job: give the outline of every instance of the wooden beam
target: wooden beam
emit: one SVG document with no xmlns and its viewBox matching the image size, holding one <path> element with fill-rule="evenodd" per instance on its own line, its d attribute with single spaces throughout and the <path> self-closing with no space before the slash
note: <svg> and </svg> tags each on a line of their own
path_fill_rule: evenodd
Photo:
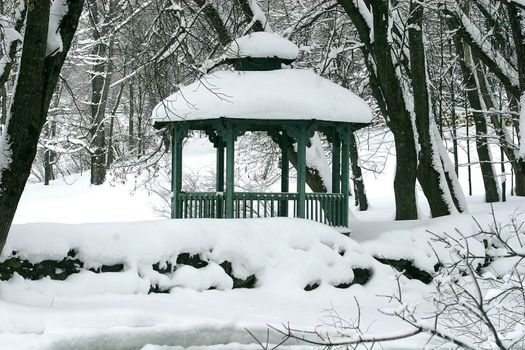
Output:
<svg viewBox="0 0 525 350">
<path fill-rule="evenodd" d="M 297 191 L 298 195 L 297 214 L 297 218 L 305 218 L 305 204 L 306 198 L 305 191 L 306 169 L 306 147 L 307 139 L 305 130 L 300 130 L 297 136 L 297 153 L 298 157 L 297 170 Z"/>
<path fill-rule="evenodd" d="M 172 130 L 172 169 L 171 190 L 172 194 L 171 203 L 171 218 L 173 219 L 182 217 L 182 209 L 181 204 L 179 198 L 182 188 L 182 142 L 185 135 L 185 130 L 173 125 Z"/>
<path fill-rule="evenodd" d="M 350 148 L 349 141 L 349 129 L 345 127 L 341 129 L 341 134 L 340 134 L 342 146 L 341 149 L 342 156 L 341 167 L 341 190 L 344 197 L 343 201 L 342 212 L 342 220 L 343 226 L 348 227 L 349 207 L 349 190 L 350 192 L 349 179 L 350 178 L 349 169 Z"/>
<path fill-rule="evenodd" d="M 341 187 L 341 141 L 339 136 L 336 131 L 333 136 L 330 140 L 332 144 L 332 193 L 340 193 Z"/>
<path fill-rule="evenodd" d="M 280 145 L 281 151 L 281 193 L 289 193 L 289 162 L 288 151 L 290 146 L 290 142 L 287 135 L 283 133 L 281 137 L 281 141 Z M 279 203 L 279 216 L 284 217 L 288 217 L 288 201 L 286 200 Z"/>
<path fill-rule="evenodd" d="M 216 148 L 216 192 L 224 192 L 225 187 L 224 165 L 225 158 L 224 149 L 224 141 L 218 140 Z M 223 214 L 223 205 L 222 201 L 218 201 L 216 209 L 217 214 L 217 218 L 222 218 Z"/>
<path fill-rule="evenodd" d="M 235 152 L 235 139 L 234 135 L 233 130 L 229 129 L 224 132 L 224 136 L 226 144 L 226 192 L 225 190 L 226 207 L 225 218 L 233 218 L 234 208 L 233 198 L 234 190 L 234 186 Z"/>
</svg>

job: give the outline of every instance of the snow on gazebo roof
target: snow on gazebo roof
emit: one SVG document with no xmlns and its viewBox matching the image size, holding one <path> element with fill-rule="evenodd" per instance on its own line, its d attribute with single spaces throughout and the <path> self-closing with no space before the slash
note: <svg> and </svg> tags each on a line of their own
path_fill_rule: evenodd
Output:
<svg viewBox="0 0 525 350">
<path fill-rule="evenodd" d="M 342 122 L 369 123 L 373 117 L 372 111 L 365 101 L 348 90 L 324 78 L 309 70 L 290 69 L 267 71 L 221 71 L 207 75 L 187 86 L 181 87 L 179 91 L 165 99 L 154 108 L 152 116 L 154 122 L 174 122 L 223 118 L 242 119 L 275 120 L 316 120 Z"/>
<path fill-rule="evenodd" d="M 271 58 L 275 57 L 292 61 L 296 59 L 299 53 L 299 48 L 292 42 L 274 33 L 268 32 L 257 32 L 238 38 L 231 42 L 225 49 L 225 56 L 230 59 L 250 57 L 253 58 Z"/>
</svg>

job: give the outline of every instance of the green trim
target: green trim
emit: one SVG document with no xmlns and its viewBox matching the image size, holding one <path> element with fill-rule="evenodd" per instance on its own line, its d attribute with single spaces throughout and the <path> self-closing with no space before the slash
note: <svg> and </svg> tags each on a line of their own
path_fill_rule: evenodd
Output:
<svg viewBox="0 0 525 350">
<path fill-rule="evenodd" d="M 160 128 L 174 124 L 181 125 L 190 130 L 201 130 L 205 131 L 224 129 L 225 124 L 231 125 L 237 129 L 242 129 L 252 131 L 275 131 L 284 130 L 290 127 L 306 127 L 310 128 L 314 123 L 316 127 L 313 131 L 329 132 L 343 127 L 351 127 L 354 131 L 368 125 L 364 123 L 342 122 L 329 121 L 313 119 L 309 120 L 272 119 L 249 119 L 243 118 L 235 119 L 234 118 L 220 118 L 197 120 L 186 120 L 182 119 L 178 121 L 156 122 L 154 126 Z"/>
<path fill-rule="evenodd" d="M 341 182 L 342 187 L 341 190 L 344 197 L 342 209 L 342 222 L 343 226 L 348 227 L 349 205 L 349 190 L 350 192 L 349 181 L 350 176 L 349 169 L 349 160 L 350 156 L 349 151 L 349 137 L 348 135 L 350 131 L 347 127 L 342 133 L 341 136 L 342 145 L 341 150 L 342 151 Z"/>
<path fill-rule="evenodd" d="M 332 145 L 332 193 L 340 193 L 341 189 L 341 141 L 339 137 L 337 132 L 334 132 L 335 135 L 331 139 Z"/>
<path fill-rule="evenodd" d="M 224 169 L 225 161 L 224 143 L 221 139 L 221 141 L 217 142 L 216 151 L 216 191 L 222 193 L 225 189 L 225 167 Z M 216 210 L 218 218 L 221 218 L 223 213 L 223 205 L 222 201 L 218 201 Z"/>
<path fill-rule="evenodd" d="M 233 130 L 228 130 L 224 132 L 224 136 L 226 143 L 226 188 L 225 192 L 226 202 L 226 207 L 225 218 L 233 218 L 233 205 L 234 181 L 234 177 L 235 173 L 234 169 L 235 161 L 235 140 Z"/>
<path fill-rule="evenodd" d="M 301 131 L 297 137 L 297 188 L 298 198 L 297 213 L 297 217 L 301 218 L 305 218 L 305 201 L 306 197 L 305 192 L 306 168 L 306 132 Z"/>
<path fill-rule="evenodd" d="M 279 205 L 284 202 L 287 206 L 298 207 L 299 199 L 299 193 L 260 193 L 244 192 L 238 193 L 234 192 L 232 197 L 233 199 L 233 218 L 252 218 L 275 217 L 279 215 Z M 318 193 L 305 193 L 305 218 L 311 220 L 338 227 L 343 226 L 343 219 L 341 215 L 344 198 L 344 194 Z M 225 205 L 226 201 L 224 193 L 209 192 L 187 193 L 182 192 L 179 197 L 179 201 L 182 209 L 182 218 L 219 218 L 220 216 L 216 209 L 219 202 Z"/>
<path fill-rule="evenodd" d="M 180 127 L 172 126 L 172 143 L 171 147 L 172 155 L 172 169 L 171 190 L 172 196 L 171 201 L 172 205 L 171 218 L 181 218 L 182 214 L 179 200 L 179 196 L 182 190 L 182 158 L 183 140 L 186 135 L 186 130 Z"/>
</svg>

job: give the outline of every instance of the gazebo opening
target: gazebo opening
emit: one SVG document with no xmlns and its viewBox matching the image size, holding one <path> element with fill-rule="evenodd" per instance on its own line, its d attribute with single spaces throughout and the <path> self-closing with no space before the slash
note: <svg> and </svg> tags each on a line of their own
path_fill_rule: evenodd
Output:
<svg viewBox="0 0 525 350">
<path fill-rule="evenodd" d="M 366 102 L 346 89 L 308 70 L 294 69 L 288 66 L 294 62 L 299 53 L 299 47 L 274 33 L 253 33 L 234 41 L 226 48 L 225 62 L 233 66 L 236 70 L 223 70 L 206 75 L 190 85 L 184 87 L 157 105 L 153 112 L 154 126 L 170 128 L 172 139 L 172 218 L 230 218 L 293 217 L 310 219 L 333 226 L 348 227 L 349 208 L 349 134 L 370 122 L 373 114 Z M 235 150 L 236 140 L 247 132 L 264 132 L 280 147 L 281 179 L 280 192 L 235 192 Z M 216 150 L 216 187 L 214 192 L 182 192 L 182 144 L 189 130 L 204 131 Z M 324 134 L 332 147 L 332 167 L 331 186 L 326 193 L 306 193 L 307 162 L 307 145 L 316 132 Z M 297 183 L 295 188 L 290 188 L 290 164 L 297 170 Z"/>
</svg>

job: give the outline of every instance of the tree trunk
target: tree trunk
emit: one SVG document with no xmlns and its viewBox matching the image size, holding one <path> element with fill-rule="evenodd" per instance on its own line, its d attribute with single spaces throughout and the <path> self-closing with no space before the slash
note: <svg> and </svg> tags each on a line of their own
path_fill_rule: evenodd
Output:
<svg viewBox="0 0 525 350">
<path fill-rule="evenodd" d="M 460 57 L 460 61 L 463 78 L 467 91 L 467 95 L 470 105 L 474 110 L 473 115 L 476 132 L 476 148 L 481 169 L 485 193 L 485 201 L 489 203 L 500 201 L 500 196 L 496 179 L 496 175 L 492 165 L 492 160 L 487 137 L 488 133 L 485 114 L 478 111 L 487 110 L 484 102 L 478 82 L 484 78 L 478 75 L 477 63 L 474 60 L 468 46 L 462 43 L 460 38 L 456 36 L 454 39 L 456 50 Z"/>
<path fill-rule="evenodd" d="M 128 129 L 128 147 L 132 155 L 136 152 L 135 149 L 136 145 L 135 143 L 134 118 L 135 110 L 134 103 L 135 105 L 134 96 L 134 85 L 133 81 L 131 81 L 129 87 L 129 106 Z"/>
<path fill-rule="evenodd" d="M 512 139 L 508 133 L 505 126 L 497 115 L 491 112 L 490 117 L 490 121 L 494 128 L 499 140 L 500 146 L 505 154 L 511 165 L 514 172 L 514 178 L 515 180 L 514 189 L 516 196 L 525 196 L 525 161 L 517 156 Z M 496 107 L 496 105 L 493 100 L 493 92 L 487 80 L 485 73 L 478 68 L 477 75 L 481 95 L 485 104 L 485 108 L 490 111 Z M 480 62 L 477 56 L 474 55 L 473 60 L 477 67 Z"/>
<path fill-rule="evenodd" d="M 409 220 L 418 218 L 415 189 L 417 170 L 417 160 L 415 140 L 410 115 L 406 108 L 401 84 L 396 73 L 397 67 L 394 63 L 389 32 L 390 28 L 389 17 L 389 2 L 380 1 L 368 2 L 368 8 L 357 8 L 363 4 L 350 0 L 337 0 L 356 28 L 359 38 L 363 44 L 361 47 L 370 78 L 370 84 L 373 95 L 377 101 L 382 113 L 387 119 L 387 124 L 394 136 L 396 152 L 396 171 L 394 181 L 394 188 L 396 208 L 396 220 Z M 373 16 L 373 28 L 369 28 L 369 22 L 362 13 L 369 11 L 368 15 Z"/>
<path fill-rule="evenodd" d="M 368 202 L 361 168 L 359 164 L 359 158 L 357 145 L 355 135 L 352 131 L 349 136 L 350 138 L 350 155 L 354 186 L 355 196 L 356 205 L 358 205 L 360 211 L 366 211 L 368 208 Z"/>
<path fill-rule="evenodd" d="M 0 119 L 0 134 L 4 131 L 2 130 L 6 123 L 7 119 L 7 93 L 5 85 L 1 85 L 0 88 L 1 107 L 0 114 L 1 112 Z"/>
<path fill-rule="evenodd" d="M 94 47 L 92 54 L 99 61 L 92 66 L 91 81 L 91 115 L 92 119 L 91 136 L 91 184 L 96 185 L 100 185 L 104 183 L 107 169 L 106 166 L 107 153 L 106 140 L 106 126 L 105 119 L 112 67 L 111 60 L 111 55 L 113 47 L 113 41 L 111 38 L 109 43 L 104 43 L 105 37 L 108 33 L 107 23 L 100 24 L 100 16 L 99 10 L 100 3 L 95 0 L 90 0 L 89 2 L 93 31 L 93 40 L 97 42 Z M 110 21 L 110 17 L 104 17 L 104 22 Z M 99 24 L 102 28 L 98 28 Z"/>
<path fill-rule="evenodd" d="M 50 149 L 44 149 L 44 185 L 49 185 L 51 181 L 55 179 L 53 169 L 53 165 L 56 159 L 56 152 Z M 52 119 L 47 125 L 47 137 L 54 138 L 56 135 L 56 122 Z"/>
<path fill-rule="evenodd" d="M 56 86 L 64 60 L 70 47 L 71 41 L 76 30 L 83 5 L 83 0 L 69 0 L 68 5 L 68 13 L 62 18 L 59 29 L 63 44 L 63 49 L 52 56 L 46 57 L 46 53 L 50 7 L 50 1 L 34 1 L 28 8 L 26 16 L 26 25 L 18 75 L 9 114 L 6 131 L 0 138 L 0 212 L 2 216 L 0 222 L 0 251 L 4 247 L 14 215 L 27 180 L 30 174 L 32 164 L 36 154 L 39 137 L 47 117 L 47 113 L 53 92 Z"/>
<path fill-rule="evenodd" d="M 111 114 L 110 125 L 108 135 L 109 144 L 108 142 L 107 161 L 106 166 L 108 170 L 112 164 L 114 160 L 114 149 L 113 142 L 114 126 L 114 122 L 122 96 L 124 88 L 124 84 L 121 84 L 121 86 L 116 99 L 115 104 L 112 109 Z"/>
<path fill-rule="evenodd" d="M 442 142 L 436 140 L 431 130 L 432 121 L 430 100 L 428 91 L 426 59 L 423 38 L 423 6 L 419 3 L 411 2 L 409 25 L 409 43 L 410 47 L 411 79 L 414 101 L 415 122 L 418 136 L 419 147 L 417 177 L 430 206 L 432 216 L 437 217 L 451 214 L 455 210 L 452 198 L 453 194 L 446 184 L 445 175 L 437 147 L 436 142 Z"/>
</svg>

